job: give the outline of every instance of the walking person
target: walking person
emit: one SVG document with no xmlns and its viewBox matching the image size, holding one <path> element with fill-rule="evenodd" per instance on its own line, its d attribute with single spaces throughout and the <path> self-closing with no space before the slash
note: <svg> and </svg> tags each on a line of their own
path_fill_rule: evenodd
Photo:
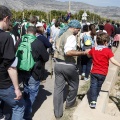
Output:
<svg viewBox="0 0 120 120">
<path fill-rule="evenodd" d="M 43 77 L 44 63 L 48 61 L 49 59 L 49 55 L 45 47 L 41 41 L 37 39 L 36 35 L 36 31 L 37 31 L 35 26 L 29 26 L 27 29 L 27 34 L 26 34 L 22 36 L 22 40 L 18 47 L 17 53 L 18 61 L 19 76 L 19 80 L 23 82 L 24 91 L 25 107 L 24 119 L 27 120 L 32 120 L 32 115 L 31 117 L 32 111 L 32 106 L 37 96 L 39 91 L 40 81 Z M 29 59 L 32 60 L 29 58 L 30 56 L 31 54 L 34 61 L 34 65 L 30 67 L 33 67 L 29 69 L 27 69 L 27 68 L 29 64 L 26 63 L 30 63 L 26 61 Z M 31 48 L 30 52 L 31 53 L 26 55 L 25 45 L 28 46 L 29 44 Z M 22 49 L 20 49 L 20 47 L 22 48 L 22 44 L 24 44 L 23 46 L 24 48 Z M 27 55 L 29 56 L 28 58 Z M 26 44 L 25 42 L 26 40 Z"/>
<path fill-rule="evenodd" d="M 104 30 L 106 30 L 108 35 L 109 35 L 110 39 L 109 44 L 108 45 L 110 49 L 111 49 L 113 41 L 113 33 L 115 33 L 115 31 L 113 25 L 111 25 L 109 18 L 108 20 L 107 18 L 106 23 L 104 26 Z"/>
<path fill-rule="evenodd" d="M 55 27 L 53 33 L 52 31 L 50 40 L 52 44 L 51 52 L 52 51 L 56 50 L 55 49 L 55 43 L 56 39 L 59 34 L 60 30 L 60 22 L 56 21 L 55 23 Z"/>
<path fill-rule="evenodd" d="M 106 76 L 108 72 L 109 63 L 109 59 L 114 65 L 115 63 L 115 65 L 120 67 L 120 63 L 119 63 L 114 59 L 114 55 L 112 51 L 108 48 L 108 44 L 110 39 L 108 34 L 103 32 L 101 33 L 100 31 L 100 34 L 98 34 L 96 39 L 97 41 L 98 46 L 95 47 L 90 50 L 88 54 L 88 57 L 92 57 L 93 66 L 91 72 L 90 90 L 90 107 L 92 108 L 96 108 L 96 106 L 97 98 L 101 89 L 101 87 L 105 80 Z"/>
<path fill-rule="evenodd" d="M 114 28 L 111 24 L 109 18 L 108 20 L 107 18 L 106 23 L 104 26 L 104 30 L 106 30 L 109 36 L 112 37 L 112 33 L 114 32 Z"/>
<path fill-rule="evenodd" d="M 0 120 L 4 120 L 4 119 L 7 120 L 10 118 L 10 114 L 8 113 L 9 114 L 4 114 L 4 111 L 3 111 L 5 103 L 4 101 L 0 101 L 0 118 L 3 118 L 3 119 L 0 119 Z M 6 32 L 7 32 L 11 35 L 13 39 L 14 45 L 16 44 L 15 36 L 11 33 L 12 25 L 10 22 L 8 29 L 7 27 Z M 3 117 L 4 115 L 4 118 Z"/>
<path fill-rule="evenodd" d="M 2 100 L 6 103 L 12 107 L 12 120 L 21 120 L 23 119 L 24 111 L 24 101 L 22 97 L 22 94 L 19 88 L 17 72 L 16 65 L 17 67 L 17 61 L 15 59 L 15 49 L 14 45 L 13 40 L 10 34 L 4 31 L 9 28 L 10 20 L 12 15 L 10 11 L 7 7 L 3 6 L 0 6 L 0 100 Z M 1 120 L 5 120 L 4 115 L 2 119 L 2 117 L 0 118 Z"/>
<path fill-rule="evenodd" d="M 115 46 L 117 48 L 119 46 L 120 36 L 120 27 L 119 23 L 115 24 L 117 25 L 116 30 L 116 36 L 115 34 L 114 39 L 113 46 Z"/>
<path fill-rule="evenodd" d="M 38 40 L 40 40 L 43 44 L 45 46 L 46 50 L 51 47 L 52 47 L 52 44 L 51 44 L 46 36 L 44 36 L 44 28 L 42 23 L 38 22 L 37 22 L 36 26 L 37 30 L 36 36 Z M 45 69 L 45 64 L 44 62 L 44 67 L 43 74 L 44 74 L 42 79 L 41 80 L 42 83 L 46 82 L 46 78 Z"/>
<path fill-rule="evenodd" d="M 54 96 L 53 100 L 54 106 L 54 114 L 57 120 L 63 116 L 63 106 L 64 100 L 63 95 L 64 89 L 67 83 L 69 87 L 69 91 L 66 98 L 66 109 L 70 108 L 76 105 L 76 98 L 78 89 L 79 81 L 79 76 L 76 65 L 76 57 L 74 56 L 84 55 L 88 52 L 84 51 L 77 51 L 77 47 L 76 36 L 80 30 L 81 26 L 79 22 L 80 21 L 75 20 L 71 20 L 65 28 L 61 29 L 61 30 L 57 39 L 56 40 L 56 49 L 54 53 L 54 58 L 56 58 L 56 62 L 54 67 L 55 73 L 55 77 L 54 92 Z"/>
<path fill-rule="evenodd" d="M 88 25 L 84 25 L 83 28 L 84 34 L 83 32 L 82 41 L 83 45 L 82 50 L 85 51 L 86 49 L 90 49 L 96 45 L 95 37 L 96 33 L 95 26 L 94 24 L 90 24 L 88 27 Z M 81 72 L 82 72 L 81 76 L 81 80 L 85 80 L 86 81 L 90 80 L 89 76 L 91 68 L 92 63 L 92 59 L 90 57 L 89 59 L 87 55 L 85 56 L 81 56 L 81 64 L 82 68 Z"/>
</svg>

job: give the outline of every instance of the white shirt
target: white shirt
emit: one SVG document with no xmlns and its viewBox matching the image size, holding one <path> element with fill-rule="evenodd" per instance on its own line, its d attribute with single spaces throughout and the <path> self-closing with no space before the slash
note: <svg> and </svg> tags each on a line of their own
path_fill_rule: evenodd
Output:
<svg viewBox="0 0 120 120">
<path fill-rule="evenodd" d="M 13 39 L 14 45 L 16 44 L 15 36 L 12 34 L 11 35 Z"/>
<path fill-rule="evenodd" d="M 55 41 L 56 37 L 59 35 L 60 29 L 55 27 L 53 33 L 52 31 L 52 36 L 51 36 L 53 41 Z"/>
<path fill-rule="evenodd" d="M 12 67 L 17 67 L 18 61 L 18 59 L 17 56 L 11 66 Z"/>
<path fill-rule="evenodd" d="M 106 30 L 102 30 L 102 32 L 107 33 L 107 31 Z M 97 30 L 96 33 L 100 31 L 101 30 Z"/>
<path fill-rule="evenodd" d="M 72 35 L 68 37 L 66 43 L 64 47 L 64 51 L 65 55 L 68 51 L 72 50 L 76 50 L 77 42 L 76 41 L 76 37 L 73 35 Z"/>
<path fill-rule="evenodd" d="M 55 30 L 55 25 L 52 25 L 51 30 L 51 36 L 54 32 Z"/>
<path fill-rule="evenodd" d="M 55 51 L 55 44 L 57 36 L 59 35 L 60 29 L 55 27 L 55 29 L 52 33 L 51 37 L 53 41 L 53 43 L 52 47 Z"/>
</svg>

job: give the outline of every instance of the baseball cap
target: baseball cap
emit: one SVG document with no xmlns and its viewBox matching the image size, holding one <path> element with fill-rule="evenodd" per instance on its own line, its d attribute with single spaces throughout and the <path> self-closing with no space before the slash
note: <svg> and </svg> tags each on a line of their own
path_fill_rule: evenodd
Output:
<svg viewBox="0 0 120 120">
<path fill-rule="evenodd" d="M 37 21 L 36 27 L 42 27 L 44 25 L 42 23 L 38 22 Z"/>
</svg>

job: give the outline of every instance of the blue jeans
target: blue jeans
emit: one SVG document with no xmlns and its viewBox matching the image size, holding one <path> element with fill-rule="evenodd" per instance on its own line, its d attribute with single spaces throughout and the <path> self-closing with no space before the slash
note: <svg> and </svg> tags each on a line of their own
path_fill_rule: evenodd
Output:
<svg viewBox="0 0 120 120">
<path fill-rule="evenodd" d="M 81 59 L 82 73 L 85 73 L 85 78 L 88 78 L 90 73 L 92 63 L 92 59 L 87 57 L 88 56 L 82 56 Z"/>
<path fill-rule="evenodd" d="M 22 120 L 23 118 L 25 106 L 24 107 L 24 102 L 23 98 L 19 100 L 17 100 L 13 99 L 17 96 L 15 94 L 14 87 L 12 86 L 8 87 L 10 88 L 4 89 L 0 89 L 0 99 L 2 100 L 12 107 L 12 120 Z"/>
<path fill-rule="evenodd" d="M 24 89 L 24 94 L 25 106 L 25 110 L 24 119 L 27 120 L 32 120 L 31 116 L 32 110 L 32 106 L 34 102 L 39 91 L 40 81 L 41 80 L 36 80 L 31 76 L 23 74 L 19 76 L 21 77 L 19 78 L 23 81 Z"/>
<path fill-rule="evenodd" d="M 87 57 L 86 55 L 82 56 L 81 57 L 81 63 L 82 69 L 82 73 L 85 73 L 85 77 L 88 78 L 90 73 L 92 63 L 92 59 Z"/>
<path fill-rule="evenodd" d="M 90 100 L 93 101 L 97 101 L 97 98 L 101 89 L 101 87 L 106 77 L 105 75 L 97 74 L 92 74 L 91 72 L 91 77 L 90 90 Z"/>
</svg>

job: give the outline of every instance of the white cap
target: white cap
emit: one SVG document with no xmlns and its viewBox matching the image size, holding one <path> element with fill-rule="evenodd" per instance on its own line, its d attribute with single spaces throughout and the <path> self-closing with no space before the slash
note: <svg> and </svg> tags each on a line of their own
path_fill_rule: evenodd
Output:
<svg viewBox="0 0 120 120">
<path fill-rule="evenodd" d="M 42 23 L 38 22 L 37 21 L 36 27 L 42 27 L 44 25 Z"/>
<path fill-rule="evenodd" d="M 90 23 L 88 22 L 85 24 L 90 25 Z"/>
</svg>

